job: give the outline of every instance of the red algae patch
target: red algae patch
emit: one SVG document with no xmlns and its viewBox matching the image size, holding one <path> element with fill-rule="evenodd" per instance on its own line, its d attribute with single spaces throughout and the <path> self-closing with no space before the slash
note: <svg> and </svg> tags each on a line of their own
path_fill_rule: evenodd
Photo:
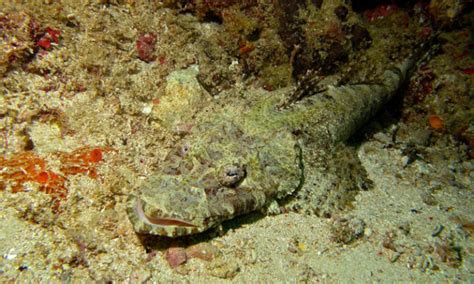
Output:
<svg viewBox="0 0 474 284">
<path fill-rule="evenodd" d="M 429 123 L 432 128 L 436 130 L 440 130 L 444 128 L 444 124 L 442 119 L 438 116 L 436 115 L 432 115 L 428 117 Z"/>
<path fill-rule="evenodd" d="M 9 189 L 13 193 L 28 191 L 26 183 L 34 183 L 38 185 L 39 191 L 44 192 L 52 196 L 55 201 L 55 206 L 59 206 L 60 201 L 65 200 L 68 192 L 66 185 L 69 176 L 80 174 L 85 174 L 93 179 L 97 179 L 97 172 L 96 167 L 103 160 L 102 153 L 106 151 L 112 151 L 108 148 L 83 147 L 71 152 L 57 152 L 53 154 L 53 159 L 58 160 L 61 166 L 58 170 L 53 170 L 44 159 L 37 154 L 31 151 L 27 151 L 13 155 L 9 160 L 0 156 L 0 178 L 5 182 L 5 186 L 2 190 Z"/>
<path fill-rule="evenodd" d="M 154 61 L 155 57 L 154 53 L 155 49 L 155 44 L 157 39 L 155 34 L 151 33 L 147 33 L 139 37 L 137 41 L 136 42 L 136 47 L 138 54 L 138 58 L 143 61 L 148 63 L 152 61 Z"/>
</svg>

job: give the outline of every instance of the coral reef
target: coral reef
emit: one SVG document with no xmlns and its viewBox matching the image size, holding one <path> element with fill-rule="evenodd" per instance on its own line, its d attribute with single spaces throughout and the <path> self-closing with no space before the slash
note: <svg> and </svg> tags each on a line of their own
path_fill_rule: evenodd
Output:
<svg viewBox="0 0 474 284">
<path fill-rule="evenodd" d="M 0 78 L 10 69 L 19 65 L 26 60 L 26 58 L 34 53 L 35 43 L 35 39 L 37 38 L 38 28 L 38 24 L 35 19 L 25 12 L 0 12 L 0 37 L 2 40 L 0 43 Z"/>
<path fill-rule="evenodd" d="M 0 78 L 8 71 L 19 66 L 31 59 L 34 54 L 38 52 L 40 47 L 44 52 L 39 54 L 44 55 L 46 51 L 51 49 L 53 45 L 59 44 L 61 31 L 48 26 L 43 28 L 35 18 L 26 12 L 0 12 L 0 38 L 2 38 L 0 45 Z"/>
</svg>

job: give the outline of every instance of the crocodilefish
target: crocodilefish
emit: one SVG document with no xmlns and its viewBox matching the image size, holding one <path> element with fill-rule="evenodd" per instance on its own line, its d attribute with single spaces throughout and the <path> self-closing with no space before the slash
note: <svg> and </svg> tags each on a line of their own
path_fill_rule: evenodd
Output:
<svg viewBox="0 0 474 284">
<path fill-rule="evenodd" d="M 160 171 L 150 175 L 137 192 L 128 198 L 127 213 L 136 233 L 176 237 L 203 232 L 239 215 L 270 207 L 276 201 L 297 195 L 299 191 L 313 192 L 324 183 L 324 173 L 317 182 L 311 177 L 316 171 L 305 155 L 310 152 L 308 147 L 315 149 L 312 156 L 318 156 L 320 160 L 329 159 L 328 154 L 334 147 L 347 139 L 382 108 L 393 96 L 402 85 L 409 71 L 414 66 L 414 59 L 410 58 L 386 69 L 378 82 L 330 86 L 311 95 L 312 84 L 302 84 L 297 91 L 311 94 L 281 109 L 282 96 L 263 93 L 253 103 L 211 106 L 196 117 L 196 124 L 190 133 L 184 137 L 176 149 L 170 152 L 160 166 Z M 304 188 L 312 180 L 313 187 Z M 330 182 L 325 185 L 331 187 Z"/>
</svg>

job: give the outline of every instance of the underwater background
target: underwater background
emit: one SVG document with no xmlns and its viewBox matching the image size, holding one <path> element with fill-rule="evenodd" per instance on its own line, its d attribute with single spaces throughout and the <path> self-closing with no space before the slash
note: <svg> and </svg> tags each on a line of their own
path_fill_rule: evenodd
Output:
<svg viewBox="0 0 474 284">
<path fill-rule="evenodd" d="M 449 0 L 413 1 L 233 0 L 175 0 L 153 1 L 122 0 L 0 1 L 0 282 L 243 282 L 361 283 L 369 282 L 472 282 L 474 278 L 474 200 L 473 15 L 472 2 Z M 350 99 L 333 108 L 339 89 L 368 99 L 363 103 Z M 393 77 L 400 80 L 376 107 L 370 106 L 377 90 L 386 91 Z"/>
</svg>

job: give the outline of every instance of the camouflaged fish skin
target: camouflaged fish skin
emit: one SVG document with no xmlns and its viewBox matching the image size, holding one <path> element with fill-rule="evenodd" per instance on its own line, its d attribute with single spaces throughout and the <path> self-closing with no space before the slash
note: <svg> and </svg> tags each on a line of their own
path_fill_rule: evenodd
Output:
<svg viewBox="0 0 474 284">
<path fill-rule="evenodd" d="M 289 131 L 268 132 L 255 121 L 234 107 L 226 107 L 220 111 L 209 109 L 205 115 L 199 118 L 200 123 L 193 128 L 193 132 L 182 141 L 166 158 L 166 164 L 163 168 L 166 172 L 157 173 L 149 178 L 136 197 L 132 196 L 129 201 L 128 213 L 136 231 L 140 233 L 148 233 L 174 237 L 203 231 L 237 215 L 253 211 L 264 206 L 269 199 L 280 198 L 294 191 L 299 185 L 303 176 L 300 153 L 296 140 Z M 271 112 L 270 105 L 265 101 L 261 107 L 263 112 Z"/>
<path fill-rule="evenodd" d="M 386 71 L 383 75 L 383 80 L 378 84 L 364 84 L 335 87 L 329 85 L 326 91 L 307 97 L 282 110 L 277 107 L 283 97 L 277 95 L 261 94 L 262 99 L 249 106 L 248 104 L 223 106 L 211 105 L 196 117 L 196 124 L 189 135 L 185 136 L 176 149 L 168 154 L 159 171 L 151 175 L 135 195 L 130 196 L 128 202 L 128 215 L 137 233 L 176 237 L 202 232 L 214 227 L 233 217 L 263 208 L 273 201 L 286 197 L 302 187 L 305 175 L 300 142 L 294 133 L 304 133 L 321 152 L 328 150 L 336 144 L 346 139 L 381 108 L 399 88 L 412 62 L 408 60 Z M 302 86 L 306 92 L 311 91 L 311 86 Z"/>
</svg>

